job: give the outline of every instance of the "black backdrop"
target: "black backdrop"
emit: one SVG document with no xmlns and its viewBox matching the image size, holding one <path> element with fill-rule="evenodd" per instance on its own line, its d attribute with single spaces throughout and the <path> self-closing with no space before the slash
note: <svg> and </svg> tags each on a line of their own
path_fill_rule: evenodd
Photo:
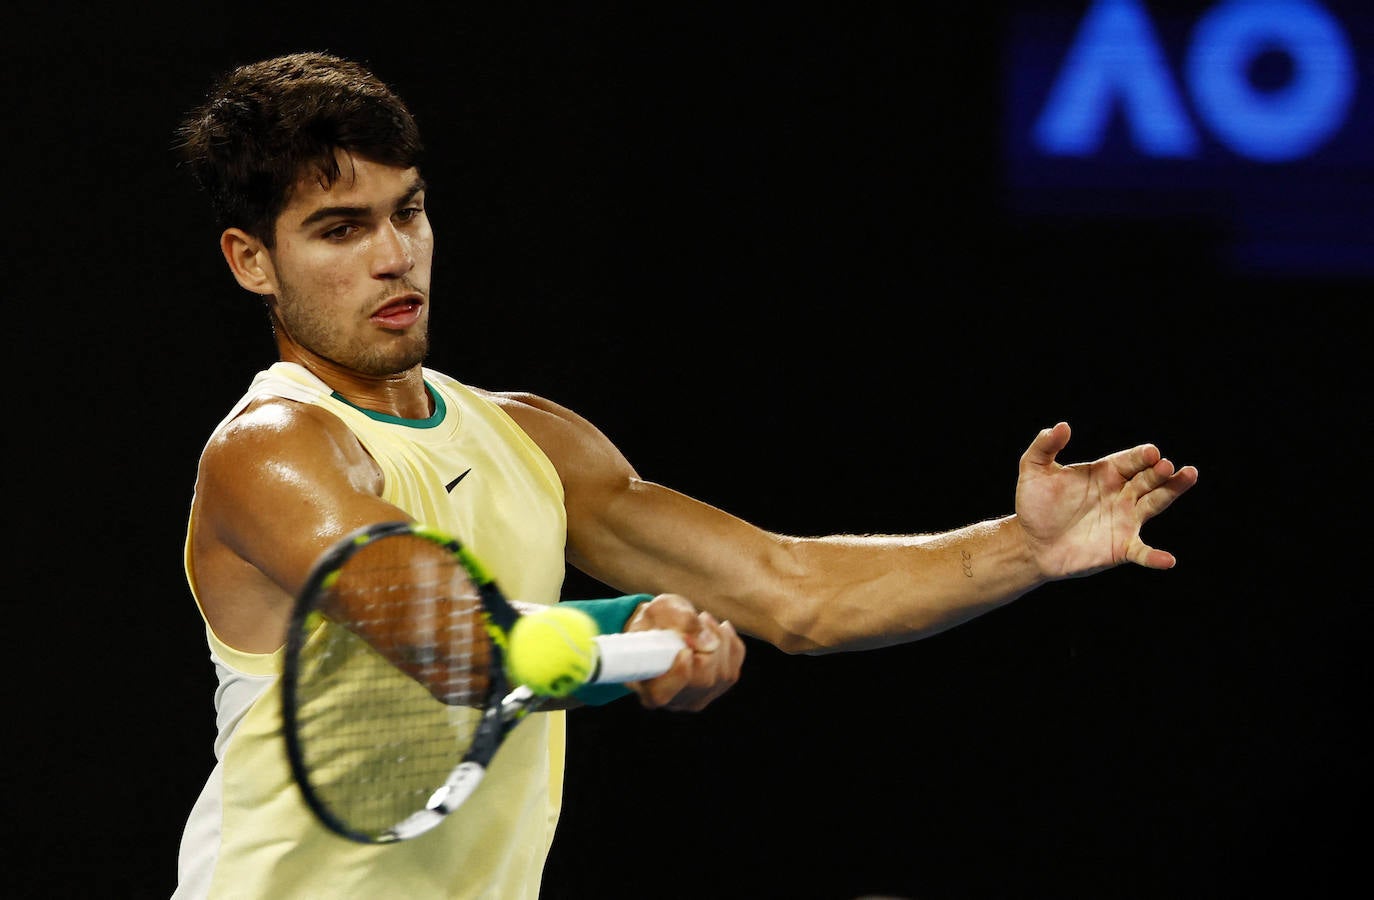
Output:
<svg viewBox="0 0 1374 900">
<path fill-rule="evenodd" d="M 621 444 L 643 473 L 782 532 L 931 531 L 1009 512 L 1018 455 L 1038 428 L 1066 418 L 1076 429 L 1066 457 L 1082 461 L 1145 439 L 1202 470 L 1201 484 L 1146 533 L 1182 560 L 1171 573 L 1126 569 L 1046 587 L 1003 610 L 916 645 L 822 658 L 787 657 L 753 640 L 742 684 L 701 716 L 648 713 L 623 703 L 572 719 L 566 810 L 546 875 L 546 897 L 1089 897 L 1240 897 L 1287 889 L 1318 896 L 1354 872 L 1355 825 L 1367 795 L 1359 720 L 1365 717 L 1363 541 L 1368 425 L 1362 316 L 1371 283 L 1355 277 L 1243 276 L 1221 265 L 1215 233 L 1187 222 L 1031 221 L 1008 214 L 997 138 L 1005 17 L 993 6 L 915 14 L 898 4 L 799 11 L 791 5 L 519 4 L 498 13 L 424 4 L 151 14 L 70 5 L 7 24 L 5 58 L 10 373 L 9 470 L 21 514 L 5 598 L 14 649 L 5 757 L 7 882 L 22 896 L 162 897 L 173 889 L 179 828 L 211 764 L 213 678 L 179 558 L 196 457 L 206 434 L 272 352 L 263 315 L 225 271 L 204 204 L 173 160 L 171 130 L 215 74 L 238 62 L 309 47 L 363 58 L 410 100 L 432 149 L 430 211 L 438 236 L 434 365 L 481 386 L 536 390 L 585 413 Z M 598 588 L 571 577 L 571 596 Z"/>
</svg>

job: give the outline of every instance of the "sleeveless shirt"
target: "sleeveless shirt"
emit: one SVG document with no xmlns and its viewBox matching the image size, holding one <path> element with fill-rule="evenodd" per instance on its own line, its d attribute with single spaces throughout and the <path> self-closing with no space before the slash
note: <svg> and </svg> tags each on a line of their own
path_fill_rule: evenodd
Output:
<svg viewBox="0 0 1374 900">
<path fill-rule="evenodd" d="M 219 640 L 207 623 L 205 630 L 217 678 L 215 764 L 185 826 L 179 854 L 177 900 L 184 898 L 251 898 L 255 900 L 377 898 L 478 898 L 538 900 L 543 868 L 561 809 L 565 732 L 565 712 L 532 715 L 511 733 L 475 794 L 433 831 L 406 842 L 372 847 L 338 837 L 317 822 L 292 780 L 282 738 L 279 689 L 283 650 L 267 654 L 240 652 Z M 471 547 L 511 598 L 542 604 L 557 603 L 564 574 L 565 515 L 561 482 L 545 454 L 496 404 L 446 375 L 426 368 L 422 372 L 436 409 L 428 419 L 402 419 L 356 408 L 296 363 L 278 362 L 259 375 L 214 431 L 218 432 L 256 398 L 279 397 L 324 408 L 345 422 L 380 468 L 385 482 L 381 496 L 419 521 L 455 535 Z M 184 567 L 192 595 L 199 604 L 188 526 Z"/>
</svg>

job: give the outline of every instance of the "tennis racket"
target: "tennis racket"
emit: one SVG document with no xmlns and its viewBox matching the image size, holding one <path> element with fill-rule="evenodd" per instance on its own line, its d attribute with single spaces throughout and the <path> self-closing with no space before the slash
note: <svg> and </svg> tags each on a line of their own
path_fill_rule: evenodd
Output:
<svg viewBox="0 0 1374 900">
<path fill-rule="evenodd" d="M 435 827 L 474 792 L 507 734 L 545 700 L 527 686 L 510 683 L 504 656 L 507 635 L 522 614 L 505 596 L 471 551 L 450 535 L 411 522 L 388 522 L 361 528 L 321 555 L 296 601 L 287 635 L 282 682 L 283 731 L 292 773 L 308 806 L 329 830 L 359 843 L 384 844 L 413 838 Z M 586 683 L 631 682 L 666 673 L 684 642 L 675 631 L 645 631 L 596 637 L 597 661 Z"/>
</svg>

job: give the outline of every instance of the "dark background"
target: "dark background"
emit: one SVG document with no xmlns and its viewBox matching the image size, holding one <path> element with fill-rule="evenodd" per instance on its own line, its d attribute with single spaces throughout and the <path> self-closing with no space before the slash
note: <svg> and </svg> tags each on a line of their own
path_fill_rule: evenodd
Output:
<svg viewBox="0 0 1374 900">
<path fill-rule="evenodd" d="M 1064 418 L 1075 427 L 1065 460 L 1086 460 L 1147 440 L 1203 473 L 1198 487 L 1145 532 L 1181 560 L 1170 573 L 1128 568 L 1049 586 L 963 627 L 906 647 L 820 658 L 788 657 L 752 639 L 741 685 L 700 716 L 649 713 L 623 703 L 572 718 L 565 814 L 546 873 L 546 897 L 682 897 L 1133 898 L 1322 896 L 1362 873 L 1367 701 L 1367 308 L 1372 279 L 1360 273 L 1242 272 L 1227 262 L 1228 222 L 1205 217 L 1022 212 L 1004 181 L 1005 64 L 1011 11 L 1057 10 L 1073 19 L 1085 3 L 1007 4 L 744 5 L 522 4 L 475 12 L 448 5 L 301 6 L 161 14 L 69 4 L 11 17 L 5 32 L 7 337 L 12 359 L 7 469 L 22 515 L 5 602 L 15 660 L 4 751 L 6 888 L 21 897 L 165 897 L 173 890 L 179 830 L 212 762 L 214 676 L 179 557 L 198 453 L 210 430 L 273 353 L 264 314 L 224 268 L 206 206 L 171 152 L 177 119 L 228 66 L 282 52 L 323 48 L 365 60 L 409 100 L 431 147 L 429 211 L 437 233 L 434 366 L 481 386 L 542 392 L 597 421 L 647 476 L 787 533 L 935 531 L 1010 512 L 1018 456 L 1038 429 Z M 1360 113 L 1370 113 L 1369 34 L 1361 34 Z M 1280 166 L 1253 178 L 1298 178 Z M 574 576 L 570 596 L 598 590 Z"/>
</svg>

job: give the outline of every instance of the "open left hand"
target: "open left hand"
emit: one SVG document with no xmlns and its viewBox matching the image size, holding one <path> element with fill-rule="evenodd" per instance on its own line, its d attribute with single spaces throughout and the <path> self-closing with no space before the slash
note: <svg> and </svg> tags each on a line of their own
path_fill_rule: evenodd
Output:
<svg viewBox="0 0 1374 900">
<path fill-rule="evenodd" d="M 1039 433 L 1021 457 L 1016 495 L 1016 511 L 1034 558 L 1046 577 L 1053 579 L 1087 575 L 1128 562 L 1154 569 L 1170 569 L 1176 561 L 1172 553 L 1147 545 L 1141 538 L 1141 527 L 1198 482 L 1198 470 L 1192 465 L 1177 469 L 1153 444 L 1143 444 L 1107 455 L 1091 463 L 1062 465 L 1055 461 L 1070 439 L 1070 425 L 1062 422 Z"/>
</svg>

